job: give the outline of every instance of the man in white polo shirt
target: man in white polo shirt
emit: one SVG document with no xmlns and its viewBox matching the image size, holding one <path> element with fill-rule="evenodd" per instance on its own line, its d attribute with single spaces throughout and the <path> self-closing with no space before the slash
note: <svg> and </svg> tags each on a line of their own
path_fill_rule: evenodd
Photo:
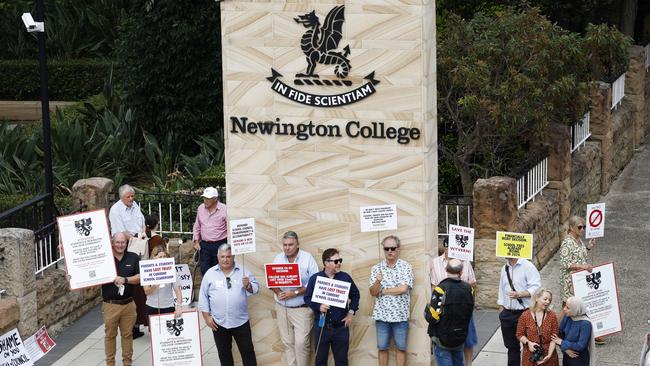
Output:
<svg viewBox="0 0 650 366">
<path fill-rule="evenodd" d="M 305 304 L 303 296 L 308 282 L 311 276 L 319 271 L 317 263 L 311 254 L 299 249 L 299 237 L 294 231 L 287 231 L 283 236 L 283 252 L 276 256 L 273 263 L 299 263 L 302 287 L 296 288 L 271 288 L 275 294 L 277 319 L 282 341 L 285 347 L 285 364 L 291 366 L 308 366 L 310 350 L 310 337 L 314 321 L 313 316 L 313 311 Z"/>
</svg>

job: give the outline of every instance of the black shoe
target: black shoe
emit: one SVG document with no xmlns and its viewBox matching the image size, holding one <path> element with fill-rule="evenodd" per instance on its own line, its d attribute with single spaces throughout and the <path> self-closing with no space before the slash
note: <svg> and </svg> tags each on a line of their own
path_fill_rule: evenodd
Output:
<svg viewBox="0 0 650 366">
<path fill-rule="evenodd" d="M 132 335 L 133 333 L 133 339 L 136 339 L 140 337 L 144 336 L 144 332 L 140 331 L 139 328 L 140 327 L 134 327 L 133 330 Z"/>
</svg>

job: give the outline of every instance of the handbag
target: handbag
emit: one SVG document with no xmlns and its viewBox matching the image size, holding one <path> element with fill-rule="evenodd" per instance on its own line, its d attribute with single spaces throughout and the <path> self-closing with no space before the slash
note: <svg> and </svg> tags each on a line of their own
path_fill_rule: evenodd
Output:
<svg viewBox="0 0 650 366">
<path fill-rule="evenodd" d="M 137 254 L 141 260 L 148 259 L 149 254 L 149 250 L 148 245 L 149 239 L 145 233 L 139 233 L 130 239 L 127 247 L 127 251 Z"/>
</svg>

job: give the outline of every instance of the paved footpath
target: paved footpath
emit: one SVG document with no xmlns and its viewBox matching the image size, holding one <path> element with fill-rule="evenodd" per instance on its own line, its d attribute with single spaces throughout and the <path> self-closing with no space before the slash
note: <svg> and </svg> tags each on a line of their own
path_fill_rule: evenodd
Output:
<svg viewBox="0 0 650 366">
<path fill-rule="evenodd" d="M 620 306 L 622 314 L 623 329 L 621 333 L 607 337 L 607 343 L 596 348 L 597 365 L 610 366 L 638 365 L 644 335 L 650 332 L 650 287 L 648 283 L 650 271 L 650 151 L 646 142 L 644 149 L 638 152 L 613 185 L 609 193 L 600 200 L 606 202 L 606 237 L 598 240 L 597 247 L 591 252 L 593 265 L 614 261 L 616 267 Z M 47 355 L 39 361 L 38 365 L 104 365 L 103 330 L 100 308 L 98 307 L 68 328 L 56 338 L 57 346 Z M 479 336 L 479 344 L 474 364 L 478 366 L 506 365 L 506 350 L 503 345 L 495 311 L 478 311 L 475 315 Z M 560 311 L 559 264 L 559 251 L 541 272 L 543 286 L 550 289 L 555 295 L 553 310 Z M 219 365 L 218 359 L 211 332 L 203 323 L 201 331 L 205 365 Z M 150 340 L 148 335 L 134 341 L 134 365 L 151 365 Z"/>
</svg>

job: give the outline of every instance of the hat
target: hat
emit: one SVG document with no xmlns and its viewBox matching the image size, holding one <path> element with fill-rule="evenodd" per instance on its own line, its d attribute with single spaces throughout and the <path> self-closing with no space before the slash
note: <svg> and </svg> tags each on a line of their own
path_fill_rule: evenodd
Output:
<svg viewBox="0 0 650 366">
<path fill-rule="evenodd" d="M 208 199 L 218 197 L 219 195 L 218 191 L 216 188 L 212 187 L 207 187 L 201 196 Z"/>
</svg>

